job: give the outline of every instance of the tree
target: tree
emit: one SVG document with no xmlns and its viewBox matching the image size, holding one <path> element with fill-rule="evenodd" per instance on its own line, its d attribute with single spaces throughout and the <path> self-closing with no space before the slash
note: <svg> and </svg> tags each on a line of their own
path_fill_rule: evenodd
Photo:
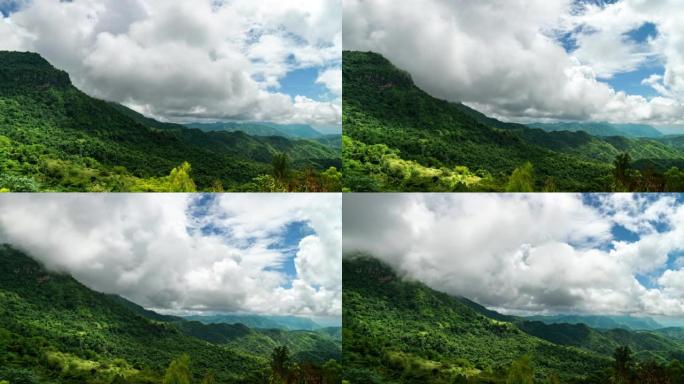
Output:
<svg viewBox="0 0 684 384">
<path fill-rule="evenodd" d="M 619 190 L 628 190 L 629 186 L 629 170 L 631 169 L 631 165 L 632 159 L 628 153 L 622 153 L 617 155 L 613 163 L 614 167 L 613 171 L 613 175 L 615 179 L 616 189 Z"/>
<path fill-rule="evenodd" d="M 342 376 L 342 366 L 335 360 L 332 359 L 323 364 L 322 369 L 322 373 L 323 377 L 322 382 L 324 384 L 336 384 L 341 382 Z"/>
<path fill-rule="evenodd" d="M 273 175 L 275 179 L 281 182 L 286 181 L 289 175 L 289 159 L 286 153 L 278 153 L 273 156 L 272 164 L 273 168 Z"/>
<path fill-rule="evenodd" d="M 207 372 L 207 373 L 203 379 L 202 382 L 202 384 L 215 384 L 215 380 L 214 376 L 212 372 Z"/>
<path fill-rule="evenodd" d="M 196 192 L 196 186 L 194 182 L 190 176 L 191 166 L 188 162 L 183 162 L 180 167 L 173 168 L 169 176 L 169 185 L 170 191 L 177 192 Z"/>
<path fill-rule="evenodd" d="M 684 173 L 676 167 L 672 167 L 664 174 L 665 180 L 665 192 L 684 192 Z"/>
<path fill-rule="evenodd" d="M 163 380 L 163 384 L 190 384 L 191 380 L 191 375 L 189 367 L 190 363 L 190 359 L 187 354 L 183 354 L 183 355 L 176 359 L 172 361 L 167 369 Z"/>
<path fill-rule="evenodd" d="M 289 371 L 289 349 L 285 346 L 275 347 L 271 355 L 271 360 L 270 364 L 272 373 L 271 381 L 275 383 L 283 382 L 288 375 Z"/>
<path fill-rule="evenodd" d="M 515 169 L 509 178 L 508 182 L 506 186 L 506 192 L 534 192 L 534 171 L 533 166 L 530 162 L 526 162 L 526 163 L 519 167 Z"/>
<path fill-rule="evenodd" d="M 509 369 L 507 377 L 506 384 L 533 384 L 534 380 L 534 372 L 529 355 L 523 355 L 517 360 L 513 361 Z"/>
<path fill-rule="evenodd" d="M 614 382 L 619 384 L 630 383 L 633 376 L 633 370 L 634 362 L 631 350 L 629 346 L 617 347 L 613 354 L 614 363 L 613 364 L 613 373 L 612 377 Z"/>
</svg>

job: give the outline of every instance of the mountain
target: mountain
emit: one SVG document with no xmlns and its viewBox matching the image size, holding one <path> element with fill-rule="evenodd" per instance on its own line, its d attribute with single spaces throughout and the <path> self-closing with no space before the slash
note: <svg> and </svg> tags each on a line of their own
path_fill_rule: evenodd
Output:
<svg viewBox="0 0 684 384">
<path fill-rule="evenodd" d="M 318 141 L 293 139 L 277 136 L 262 137 L 248 135 L 242 132 L 205 132 L 176 124 L 159 122 L 120 105 L 93 98 L 76 89 L 71 83 L 68 74 L 55 68 L 36 53 L 0 52 L 0 160 L 0 189 L 15 191 L 48 190 L 67 191 L 131 191 L 182 190 L 182 176 L 188 172 L 199 190 L 260 190 L 260 176 L 273 174 L 273 161 L 276 155 L 287 154 L 292 172 L 288 183 L 291 189 L 305 189 L 307 184 L 321 177 L 320 172 L 332 166 L 341 167 L 339 150 Z M 189 162 L 190 167 L 173 169 Z"/>
<path fill-rule="evenodd" d="M 220 315 L 201 315 L 185 316 L 185 319 L 198 321 L 207 324 L 220 324 L 218 323 L 233 324 L 240 323 L 252 328 L 271 329 L 296 330 L 314 330 L 322 328 L 319 324 L 308 318 L 293 316 L 276 316 L 254 315 L 238 315 L 222 314 Z"/>
<path fill-rule="evenodd" d="M 509 383 L 510 373 L 520 366 L 532 366 L 536 382 L 589 383 L 607 383 L 606 373 L 611 365 L 611 359 L 617 348 L 627 346 L 635 353 L 634 358 L 646 368 L 651 364 L 668 364 L 675 359 L 674 367 L 682 367 L 679 362 L 684 360 L 684 343 L 654 332 L 619 329 L 604 330 L 592 328 L 584 324 L 548 324 L 519 317 L 500 314 L 466 298 L 450 296 L 432 289 L 421 283 L 400 278 L 390 267 L 375 259 L 362 255 L 345 256 L 343 263 L 343 341 L 345 378 L 352 383 L 453 383 Z"/>
<path fill-rule="evenodd" d="M 120 297 L 94 292 L 68 275 L 48 271 L 28 256 L 8 246 L 0 246 L 0 382 L 37 384 L 68 383 L 90 384 L 110 383 L 118 376 L 117 383 L 138 383 L 161 384 L 164 373 L 171 361 L 187 353 L 194 382 L 198 382 L 210 371 L 218 383 L 264 383 L 271 352 L 276 347 L 287 344 L 296 360 L 308 364 L 321 362 L 330 358 L 340 358 L 340 342 L 332 337 L 318 333 L 283 332 L 261 332 L 242 325 L 232 326 L 210 326 L 173 317 L 156 314 Z"/>
<path fill-rule="evenodd" d="M 265 123 L 249 123 L 227 122 L 215 122 L 213 123 L 189 123 L 184 125 L 190 128 L 196 128 L 206 132 L 219 131 L 223 131 L 232 132 L 241 131 L 247 134 L 255 136 L 280 136 L 289 138 L 308 139 L 320 138 L 324 135 L 309 125 L 303 124 L 287 124 Z"/>
<path fill-rule="evenodd" d="M 608 364 L 608 359 L 592 352 L 570 347 L 557 345 L 525 333 L 513 323 L 486 316 L 461 300 L 433 290 L 420 283 L 402 280 L 387 266 L 376 260 L 365 257 L 349 258 L 343 259 L 343 364 L 346 379 L 353 383 L 357 382 L 426 383 L 459 382 L 466 376 L 477 382 L 498 382 L 511 364 L 524 356 L 530 356 L 534 362 L 537 379 L 542 380 L 555 373 L 565 380 L 585 378 Z"/>
<path fill-rule="evenodd" d="M 664 136 L 664 134 L 652 126 L 644 124 L 619 124 L 603 122 L 588 123 L 586 122 L 562 122 L 558 123 L 531 123 L 526 125 L 532 128 L 538 128 L 548 132 L 563 131 L 572 131 L 570 132 L 583 131 L 594 136 L 620 136 L 636 138 L 636 137 L 649 138 L 659 138 Z"/>
<path fill-rule="evenodd" d="M 637 138 L 618 136 L 593 136 L 582 130 L 574 132 L 565 130 L 550 132 L 520 124 L 508 123 L 491 118 L 467 106 L 434 98 L 415 85 L 410 75 L 377 53 L 344 51 L 343 56 L 343 187 L 352 191 L 605 191 L 633 190 L 637 191 L 684 190 L 684 184 L 678 181 L 684 167 L 684 148 L 672 145 L 661 138 Z M 633 125 L 612 127 L 630 133 L 645 131 L 645 127 Z M 614 161 L 625 152 L 631 157 L 619 164 L 621 169 L 614 172 Z"/>
<path fill-rule="evenodd" d="M 531 316 L 526 318 L 533 321 L 540 321 L 549 324 L 559 324 L 563 323 L 572 324 L 585 324 L 591 328 L 607 329 L 622 328 L 630 330 L 655 330 L 664 327 L 653 319 L 649 317 L 619 316 L 593 316 L 571 315 L 557 315 L 555 316 Z"/>
</svg>

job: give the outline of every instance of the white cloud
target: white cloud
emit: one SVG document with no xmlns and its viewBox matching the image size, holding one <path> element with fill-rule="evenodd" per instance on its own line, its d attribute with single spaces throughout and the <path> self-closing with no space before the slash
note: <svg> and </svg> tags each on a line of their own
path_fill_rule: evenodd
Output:
<svg viewBox="0 0 684 384">
<path fill-rule="evenodd" d="M 326 86 L 335 96 L 340 97 L 342 96 L 342 75 L 341 68 L 329 68 L 319 73 L 316 83 Z"/>
<path fill-rule="evenodd" d="M 682 7 L 677 1 L 644 2 L 637 0 L 628 0 L 603 7 L 594 6 L 580 7 L 572 0 L 497 1 L 435 0 L 399 3 L 387 0 L 348 0 L 343 3 L 344 25 L 344 49 L 370 50 L 383 54 L 396 65 L 409 71 L 418 85 L 436 97 L 463 102 L 481 111 L 503 119 L 525 121 L 539 119 L 597 120 L 619 122 L 648 122 L 662 124 L 683 123 L 684 108 L 681 97 L 673 98 L 668 95 L 650 99 L 617 91 L 599 79 L 635 69 L 648 62 L 663 60 L 666 68 L 664 84 L 672 91 L 684 80 L 684 51 L 680 45 L 684 40 L 684 28 L 680 22 Z M 659 32 L 658 38 L 637 43 L 623 35 L 647 21 L 655 23 Z M 557 39 L 565 33 L 572 33 L 578 46 L 573 52 L 567 53 Z"/>
<path fill-rule="evenodd" d="M 321 68 L 338 64 L 341 59 L 341 41 L 340 0 L 308 1 L 255 1 L 240 0 L 221 2 L 206 0 L 198 1 L 124 0 L 85 0 L 70 2 L 33 0 L 0 24 L 3 39 L 0 43 L 0 49 L 37 51 L 59 68 L 69 71 L 76 85 L 93 96 L 124 103 L 138 110 L 156 117 L 178 121 L 202 119 L 228 119 L 265 120 L 333 125 L 340 123 L 339 107 L 332 102 L 310 100 L 306 109 L 301 109 L 295 97 L 272 91 L 289 72 L 298 68 L 317 67 Z"/>
<path fill-rule="evenodd" d="M 339 194 L 293 195 L 224 194 L 199 206 L 196 196 L 179 194 L 157 195 L 57 195 L 0 195 L 0 240 L 25 251 L 51 268 L 68 272 L 88 286 L 101 291 L 120 294 L 144 306 L 173 311 L 233 311 L 320 316 L 338 316 L 341 310 L 341 198 Z M 297 273 L 293 282 L 279 269 L 290 253 L 282 244 L 287 226 L 294 222 L 305 222 L 314 232 L 296 244 L 294 263 Z M 199 215 L 197 210 L 207 211 Z"/>
<path fill-rule="evenodd" d="M 438 290 L 470 298 L 489 306 L 507 311 L 617 313 L 684 316 L 684 289 L 677 278 L 682 272 L 668 266 L 668 255 L 684 250 L 684 206 L 671 196 L 624 195 L 618 194 L 587 197 L 575 194 L 531 195 L 506 195 L 484 194 L 450 195 L 417 194 L 391 195 L 344 195 L 344 252 L 348 255 L 358 251 L 367 252 L 387 262 L 405 276 L 421 281 Z M 616 224 L 634 230 L 639 240 L 615 239 L 612 231 Z M 653 277 L 660 285 L 645 287 L 636 279 L 637 274 Z"/>
</svg>

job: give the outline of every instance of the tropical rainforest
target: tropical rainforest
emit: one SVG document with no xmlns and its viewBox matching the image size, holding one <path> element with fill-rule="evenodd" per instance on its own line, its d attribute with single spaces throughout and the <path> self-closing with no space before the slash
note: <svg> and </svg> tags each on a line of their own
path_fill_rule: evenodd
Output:
<svg viewBox="0 0 684 384">
<path fill-rule="evenodd" d="M 38 54 L 1 51 L 0 56 L 0 191 L 176 191 L 180 192 L 205 191 L 338 191 L 341 187 L 339 136 L 306 138 L 250 135 L 240 130 L 204 130 L 153 120 L 121 105 L 92 98 L 73 86 L 67 73 L 56 69 Z"/>
<path fill-rule="evenodd" d="M 598 329 L 582 324 L 550 324 L 525 318 L 500 314 L 465 298 L 451 296 L 434 290 L 421 283 L 402 278 L 389 266 L 367 255 L 353 254 L 343 258 L 343 379 L 351 384 L 398 383 L 477 383 L 504 384 L 608 383 L 641 384 L 648 383 L 669 384 L 684 383 L 684 328 L 668 328 L 662 331 L 636 331 L 622 328 Z"/>
<path fill-rule="evenodd" d="M 149 311 L 121 297 L 95 292 L 68 275 L 49 271 L 24 253 L 5 245 L 0 247 L 0 383 L 7 384 L 109 384 L 272 383 L 276 384 L 297 383 L 331 384 L 341 382 L 341 340 L 339 328 L 310 331 L 290 331 L 279 329 L 254 329 L 241 324 L 205 324 Z"/>
<path fill-rule="evenodd" d="M 410 74 L 396 67 L 381 55 L 370 52 L 344 51 L 343 56 L 343 190 L 348 191 L 482 191 L 504 192 L 561 191 L 595 192 L 602 191 L 684 191 L 684 135 L 664 135 L 649 126 L 631 124 L 538 124 L 529 126 L 496 120 L 460 103 L 452 103 L 434 98 L 415 85 Z"/>
</svg>

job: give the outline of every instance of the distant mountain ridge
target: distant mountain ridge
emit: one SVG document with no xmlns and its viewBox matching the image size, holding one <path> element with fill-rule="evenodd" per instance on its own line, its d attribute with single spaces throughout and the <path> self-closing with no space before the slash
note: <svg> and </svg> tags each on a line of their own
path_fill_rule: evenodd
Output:
<svg viewBox="0 0 684 384">
<path fill-rule="evenodd" d="M 184 316 L 185 319 L 201 322 L 205 324 L 235 324 L 240 323 L 252 328 L 269 329 L 298 330 L 315 330 L 324 328 L 309 318 L 293 316 L 282 316 L 250 315 L 220 314 L 218 315 L 198 315 Z"/>
<path fill-rule="evenodd" d="M 589 327 L 603 329 L 609 329 L 622 328 L 630 330 L 656 330 L 664 327 L 653 319 L 649 317 L 619 316 L 610 316 L 606 315 L 602 316 L 594 315 L 568 315 L 540 316 L 528 316 L 526 319 L 534 321 L 540 321 L 549 324 L 559 324 L 563 323 L 572 324 L 585 324 Z"/>
<path fill-rule="evenodd" d="M 303 124 L 280 124 L 265 122 L 223 122 L 203 123 L 196 122 L 183 124 L 190 128 L 196 128 L 206 132 L 219 131 L 225 131 L 230 132 L 241 131 L 250 135 L 259 136 L 280 136 L 289 138 L 308 139 L 313 139 L 322 137 L 325 135 L 309 125 Z"/>
<path fill-rule="evenodd" d="M 538 128 L 548 132 L 563 131 L 572 131 L 570 132 L 583 131 L 594 136 L 622 136 L 636 138 L 660 138 L 665 136 L 662 132 L 650 125 L 644 124 L 622 124 L 602 122 L 560 122 L 556 123 L 530 123 L 526 125 L 532 128 Z"/>
</svg>

